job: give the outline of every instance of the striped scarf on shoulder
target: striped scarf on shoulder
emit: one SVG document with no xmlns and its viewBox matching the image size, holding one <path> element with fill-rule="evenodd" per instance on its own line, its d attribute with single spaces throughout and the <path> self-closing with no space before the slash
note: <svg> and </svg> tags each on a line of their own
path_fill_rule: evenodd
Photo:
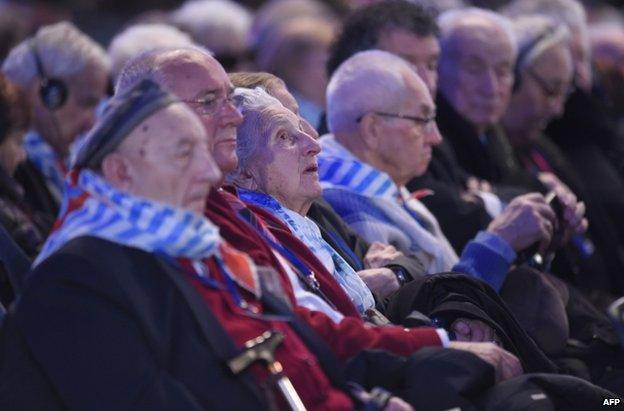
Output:
<svg viewBox="0 0 624 411">
<path fill-rule="evenodd" d="M 361 204 L 359 209 L 350 210 L 354 214 L 360 214 L 365 221 L 379 219 L 400 229 L 411 241 L 410 249 L 402 251 L 417 254 L 430 273 L 450 270 L 458 260 L 457 255 L 441 230 L 435 216 L 418 200 L 409 194 L 406 188 L 397 186 L 389 175 L 360 160 L 335 139 L 334 135 L 325 135 L 320 139 L 322 150 L 318 157 L 319 167 L 319 176 L 323 189 L 339 189 L 354 193 L 364 198 L 368 203 L 368 208 Z M 376 209 L 374 215 L 366 213 L 371 205 Z M 348 203 L 356 208 L 357 204 Z"/>
<path fill-rule="evenodd" d="M 152 253 L 165 255 L 174 258 L 186 258 L 192 260 L 199 260 L 216 255 L 222 241 L 217 227 L 202 215 L 144 198 L 136 197 L 115 188 L 91 170 L 84 169 L 71 171 L 67 177 L 64 196 L 59 216 L 52 233 L 48 238 L 34 264 L 37 265 L 73 238 L 81 236 L 93 236 Z"/>
</svg>

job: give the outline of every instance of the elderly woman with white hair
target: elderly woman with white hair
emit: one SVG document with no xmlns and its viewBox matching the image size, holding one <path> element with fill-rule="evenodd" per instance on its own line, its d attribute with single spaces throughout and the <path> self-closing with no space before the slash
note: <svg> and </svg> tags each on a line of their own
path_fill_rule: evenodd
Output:
<svg viewBox="0 0 624 411">
<path fill-rule="evenodd" d="M 24 145 L 29 160 L 18 170 L 17 177 L 26 190 L 27 199 L 34 209 L 55 218 L 62 195 L 64 177 L 71 145 L 79 135 L 90 129 L 94 122 L 96 106 L 107 95 L 109 62 L 103 48 L 69 22 L 62 22 L 40 28 L 34 36 L 25 40 L 12 49 L 2 66 L 2 70 L 7 78 L 25 91 L 32 109 L 32 118 Z"/>
<path fill-rule="evenodd" d="M 260 88 L 252 89 L 236 89 L 235 100 L 244 117 L 243 123 L 239 126 L 237 134 L 237 155 L 239 159 L 238 168 L 229 176 L 240 189 L 240 198 L 246 202 L 262 206 L 282 220 L 315 254 L 345 290 L 361 313 L 374 308 L 375 301 L 370 290 L 354 270 L 322 237 L 319 228 L 305 216 L 313 201 L 321 195 L 316 157 L 320 150 L 320 146 L 313 137 L 305 132 L 300 118 Z"/>
</svg>

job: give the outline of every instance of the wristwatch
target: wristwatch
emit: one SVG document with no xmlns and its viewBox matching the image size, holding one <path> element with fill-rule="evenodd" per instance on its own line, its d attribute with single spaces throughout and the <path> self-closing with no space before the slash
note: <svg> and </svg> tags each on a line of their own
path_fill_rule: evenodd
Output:
<svg viewBox="0 0 624 411">
<path fill-rule="evenodd" d="M 392 266 L 390 268 L 395 275 L 397 279 L 400 286 L 403 286 L 407 281 L 407 275 L 406 271 L 403 267 L 399 266 Z"/>
</svg>

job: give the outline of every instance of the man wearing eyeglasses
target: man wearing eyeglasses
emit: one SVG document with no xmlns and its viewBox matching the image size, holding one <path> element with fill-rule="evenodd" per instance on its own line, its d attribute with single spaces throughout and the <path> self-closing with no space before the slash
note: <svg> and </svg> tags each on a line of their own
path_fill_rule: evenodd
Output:
<svg viewBox="0 0 624 411">
<path fill-rule="evenodd" d="M 520 148 L 542 139 L 543 131 L 550 120 L 561 115 L 564 109 L 564 104 L 572 89 L 573 69 L 572 59 L 569 44 L 569 32 L 565 26 L 552 24 L 548 18 L 532 16 L 520 18 L 514 25 L 520 51 L 515 66 L 515 81 L 509 104 L 505 113 L 502 117 L 501 123 L 512 146 Z"/>
<path fill-rule="evenodd" d="M 393 245 L 402 252 L 418 255 L 429 274 L 453 270 L 463 272 L 484 280 L 499 290 L 518 251 L 535 242 L 549 242 L 554 215 L 538 193 L 522 196 L 511 202 L 489 227 L 470 241 L 459 258 L 447 240 L 435 218 L 423 204 L 407 192 L 405 185 L 409 180 L 425 172 L 431 158 L 432 148 L 442 141 L 435 122 L 436 107 L 424 82 L 406 61 L 392 54 L 377 49 L 358 53 L 348 59 L 334 72 L 327 91 L 328 123 L 331 133 L 320 138 L 322 150 L 319 156 L 319 175 L 324 187 L 323 196 L 345 220 L 368 241 L 378 241 Z"/>
<path fill-rule="evenodd" d="M 519 165 L 525 170 L 531 173 L 553 173 L 583 199 L 587 206 L 587 215 L 591 223 L 589 230 L 598 253 L 602 255 L 609 273 L 621 273 L 622 261 L 617 248 L 617 234 L 613 229 L 614 225 L 604 212 L 599 198 L 589 190 L 578 168 L 569 161 L 559 147 L 545 137 L 544 130 L 551 120 L 562 115 L 565 103 L 572 90 L 574 67 L 570 43 L 571 35 L 566 26 L 555 24 L 544 16 L 525 16 L 517 19 L 514 25 L 518 46 L 521 51 L 515 65 L 515 81 L 509 105 L 500 123 L 513 148 Z M 591 287 L 611 291 L 620 283 L 614 275 L 591 275 Z"/>
<path fill-rule="evenodd" d="M 190 105 L 197 114 L 209 135 L 213 135 L 214 144 L 212 153 L 218 166 L 222 170 L 230 170 L 235 168 L 238 162 L 236 155 L 236 130 L 242 121 L 242 117 L 232 103 L 231 98 L 233 87 L 223 69 L 216 60 L 207 58 L 203 59 L 201 66 L 192 56 L 203 55 L 203 50 L 196 50 L 191 47 L 173 50 L 169 53 L 152 53 L 132 62 L 130 69 L 124 71 L 123 76 L 120 75 L 116 88 L 123 89 L 143 78 L 148 72 L 155 81 L 162 82 L 178 77 L 187 80 L 179 83 L 174 91 L 176 96 L 182 101 Z"/>
</svg>

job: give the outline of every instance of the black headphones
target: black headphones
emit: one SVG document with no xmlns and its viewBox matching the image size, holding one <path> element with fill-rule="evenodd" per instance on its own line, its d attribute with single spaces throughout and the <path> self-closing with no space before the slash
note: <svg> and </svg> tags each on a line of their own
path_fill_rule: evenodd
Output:
<svg viewBox="0 0 624 411">
<path fill-rule="evenodd" d="M 44 106 L 48 109 L 52 111 L 59 109 L 65 104 L 68 96 L 68 90 L 66 85 L 62 80 L 55 78 L 48 78 L 44 70 L 42 62 L 37 51 L 36 39 L 32 38 L 29 43 L 30 48 L 34 59 L 37 72 L 40 79 L 39 91 L 39 95 Z"/>
<path fill-rule="evenodd" d="M 516 60 L 514 67 L 514 83 L 512 88 L 512 92 L 516 92 L 519 88 L 521 84 L 521 68 L 529 53 L 541 42 L 546 38 L 551 36 L 555 34 L 557 28 L 553 25 L 550 25 L 533 40 L 527 44 L 518 52 Z"/>
</svg>

